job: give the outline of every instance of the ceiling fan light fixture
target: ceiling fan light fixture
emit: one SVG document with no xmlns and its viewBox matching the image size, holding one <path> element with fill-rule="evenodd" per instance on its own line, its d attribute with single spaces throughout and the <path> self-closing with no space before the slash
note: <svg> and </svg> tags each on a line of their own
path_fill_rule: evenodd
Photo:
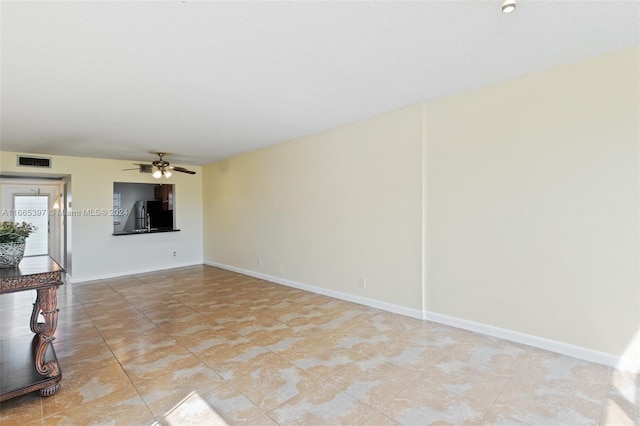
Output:
<svg viewBox="0 0 640 426">
<path fill-rule="evenodd" d="M 168 153 L 161 152 L 157 152 L 159 159 L 151 162 L 151 164 L 135 163 L 133 165 L 137 165 L 140 172 L 151 173 L 153 178 L 158 179 L 163 178 L 161 177 L 169 178 L 173 175 L 173 171 L 193 175 L 197 172 L 178 166 L 173 166 L 167 161 L 162 158 Z M 134 169 L 123 169 L 126 170 L 136 170 Z"/>
<path fill-rule="evenodd" d="M 516 1 L 514 0 L 505 0 L 502 4 L 502 12 L 506 14 L 513 12 L 516 8 Z"/>
</svg>

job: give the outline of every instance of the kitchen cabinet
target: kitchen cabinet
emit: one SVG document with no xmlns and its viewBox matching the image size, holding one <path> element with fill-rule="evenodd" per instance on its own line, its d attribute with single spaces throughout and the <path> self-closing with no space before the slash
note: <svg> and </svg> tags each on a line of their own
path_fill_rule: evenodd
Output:
<svg viewBox="0 0 640 426">
<path fill-rule="evenodd" d="M 173 190 L 174 185 L 170 184 L 165 184 L 161 185 L 157 185 L 154 190 L 156 199 L 162 201 L 162 210 L 168 211 L 169 210 L 173 210 Z"/>
</svg>

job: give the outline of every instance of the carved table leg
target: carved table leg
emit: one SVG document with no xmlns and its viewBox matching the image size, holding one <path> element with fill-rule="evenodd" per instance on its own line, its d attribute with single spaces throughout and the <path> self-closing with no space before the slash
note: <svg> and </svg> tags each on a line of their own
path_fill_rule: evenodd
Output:
<svg viewBox="0 0 640 426">
<path fill-rule="evenodd" d="M 46 397 L 51 396 L 56 393 L 59 389 L 61 384 L 57 383 L 55 385 L 47 388 L 44 388 L 39 391 L 41 396 Z"/>
<path fill-rule="evenodd" d="M 56 377 L 60 372 L 58 363 L 55 361 L 44 362 L 44 357 L 49 346 L 54 339 L 53 334 L 56 332 L 58 311 L 57 306 L 57 287 L 50 287 L 42 289 L 38 289 L 37 303 L 39 312 L 41 312 L 44 318 L 44 323 L 39 323 L 34 326 L 34 320 L 32 315 L 32 331 L 34 328 L 38 330 L 39 341 L 35 351 L 35 365 L 38 372 L 42 375 L 49 377 Z M 57 388 L 49 393 L 53 395 Z M 34 305 L 34 313 L 37 309 Z M 46 388 L 42 390 L 48 392 Z"/>
<path fill-rule="evenodd" d="M 36 334 L 44 333 L 44 323 L 38 323 L 38 319 L 40 312 L 40 291 L 37 291 L 37 297 L 33 307 L 30 324 L 31 331 Z"/>
</svg>

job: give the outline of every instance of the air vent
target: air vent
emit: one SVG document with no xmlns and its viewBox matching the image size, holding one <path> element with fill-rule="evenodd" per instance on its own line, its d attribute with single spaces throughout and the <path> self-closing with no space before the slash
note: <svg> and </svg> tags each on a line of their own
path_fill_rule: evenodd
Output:
<svg viewBox="0 0 640 426">
<path fill-rule="evenodd" d="M 51 159 L 42 157 L 34 157 L 20 156 L 19 154 L 17 165 L 20 166 L 36 167 L 40 167 L 51 168 Z"/>
<path fill-rule="evenodd" d="M 153 171 L 153 166 L 150 164 L 139 164 L 139 172 L 142 173 L 152 173 Z"/>
</svg>

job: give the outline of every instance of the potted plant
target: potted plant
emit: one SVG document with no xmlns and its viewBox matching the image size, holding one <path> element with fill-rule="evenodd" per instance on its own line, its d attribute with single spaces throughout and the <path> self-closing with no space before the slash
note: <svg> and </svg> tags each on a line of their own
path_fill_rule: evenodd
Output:
<svg viewBox="0 0 640 426">
<path fill-rule="evenodd" d="M 17 266 L 23 258 L 26 244 L 26 238 L 38 228 L 32 224 L 24 222 L 21 223 L 9 221 L 2 221 L 0 224 L 0 268 L 9 268 Z"/>
</svg>

